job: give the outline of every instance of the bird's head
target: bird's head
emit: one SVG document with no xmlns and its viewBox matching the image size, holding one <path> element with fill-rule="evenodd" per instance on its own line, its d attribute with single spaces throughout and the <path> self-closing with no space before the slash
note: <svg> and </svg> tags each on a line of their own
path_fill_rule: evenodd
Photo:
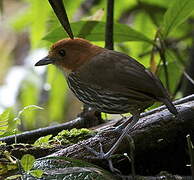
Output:
<svg viewBox="0 0 194 180">
<path fill-rule="evenodd" d="M 53 64 L 60 67 L 61 68 L 65 71 L 74 71 L 76 70 L 85 63 L 89 61 L 92 57 L 102 52 L 104 48 L 101 48 L 92 44 L 88 41 L 84 39 L 80 38 L 71 39 L 67 38 L 68 39 L 63 39 L 59 41 L 52 45 L 47 56 L 36 63 L 35 66 L 40 66 L 44 65 Z"/>
</svg>

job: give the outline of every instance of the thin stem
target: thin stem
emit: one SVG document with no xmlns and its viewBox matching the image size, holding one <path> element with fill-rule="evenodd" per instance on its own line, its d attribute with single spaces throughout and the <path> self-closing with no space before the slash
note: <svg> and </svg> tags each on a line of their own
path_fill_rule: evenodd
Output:
<svg viewBox="0 0 194 180">
<path fill-rule="evenodd" d="M 169 81 L 169 75 L 167 65 L 167 61 L 165 56 L 165 52 L 164 49 L 160 49 L 159 53 L 162 61 L 163 62 L 164 72 L 166 82 L 166 86 L 168 91 L 170 90 Z"/>
<path fill-rule="evenodd" d="M 160 33 L 160 28 L 157 32 L 156 37 L 157 41 L 158 39 L 160 44 L 159 47 L 157 45 L 156 47 L 159 53 L 161 59 L 163 63 L 164 70 L 164 74 L 166 82 L 166 87 L 168 91 L 170 90 L 169 81 L 169 75 L 167 66 L 167 62 L 165 54 L 165 50 L 166 48 L 165 43 L 162 38 L 162 35 Z"/>
<path fill-rule="evenodd" d="M 114 49 L 113 31 L 114 27 L 113 29 L 114 21 L 114 0 L 107 0 L 107 13 L 106 22 L 105 37 L 105 48 L 112 50 Z"/>
</svg>

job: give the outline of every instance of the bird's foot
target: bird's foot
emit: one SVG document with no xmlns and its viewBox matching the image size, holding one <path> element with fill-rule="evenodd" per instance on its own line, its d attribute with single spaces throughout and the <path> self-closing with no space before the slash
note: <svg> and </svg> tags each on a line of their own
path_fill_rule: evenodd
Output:
<svg viewBox="0 0 194 180">
<path fill-rule="evenodd" d="M 89 158 L 96 159 L 107 159 L 106 153 L 104 153 L 103 149 L 102 144 L 103 143 L 99 142 L 100 152 L 98 152 L 92 148 L 86 145 L 84 147 L 91 153 L 95 155 L 94 157 L 90 156 L 88 156 Z"/>
<path fill-rule="evenodd" d="M 96 156 L 95 160 L 96 159 L 104 159 L 108 160 L 109 164 L 109 169 L 110 167 L 111 171 L 115 172 L 111 159 L 113 156 L 113 155 L 120 144 L 126 136 L 129 141 L 129 142 L 132 152 L 134 151 L 134 146 L 133 139 L 128 134 L 129 130 L 138 122 L 140 116 L 139 112 L 138 114 L 133 115 L 132 119 L 131 117 L 127 122 L 125 122 L 118 127 L 113 130 L 113 131 L 120 132 L 121 134 L 117 140 L 107 153 L 105 153 L 103 152 L 103 148 L 101 142 L 99 143 L 100 145 L 100 152 L 97 152 L 93 149 L 89 147 L 85 146 L 88 150 Z M 117 131 L 120 130 L 122 131 Z M 132 164 L 134 163 L 133 161 Z M 132 158 L 133 160 L 133 157 Z"/>
<path fill-rule="evenodd" d="M 104 153 L 103 148 L 103 146 L 101 142 L 99 142 L 100 151 L 98 152 L 92 148 L 86 145 L 84 147 L 91 153 L 95 155 L 96 156 L 87 156 L 88 158 L 95 159 L 103 160 L 107 160 L 109 165 L 109 170 L 110 168 L 111 172 L 118 174 L 122 174 L 121 173 L 118 169 L 114 168 L 111 158 L 114 156 L 107 154 L 109 153 Z"/>
</svg>

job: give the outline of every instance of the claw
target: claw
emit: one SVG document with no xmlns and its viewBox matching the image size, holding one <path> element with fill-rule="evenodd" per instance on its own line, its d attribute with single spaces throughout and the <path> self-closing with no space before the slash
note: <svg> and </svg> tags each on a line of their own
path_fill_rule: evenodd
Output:
<svg viewBox="0 0 194 180">
<path fill-rule="evenodd" d="M 109 158 L 111 157 L 107 157 L 107 153 L 104 153 L 103 148 L 103 146 L 101 142 L 99 142 L 100 150 L 100 152 L 95 151 L 95 150 L 87 145 L 84 146 L 84 148 L 85 148 L 90 152 L 96 156 L 86 156 L 86 158 L 93 159 L 101 159 L 99 160 L 105 159 L 107 160 L 109 165 L 109 169 L 113 172 L 117 174 L 121 174 L 121 172 L 117 169 L 113 167 L 113 164 L 111 159 Z"/>
<path fill-rule="evenodd" d="M 113 172 L 119 173 L 120 171 L 114 168 L 112 162 L 111 158 L 112 158 L 114 153 L 121 142 L 124 138 L 125 137 L 127 137 L 128 140 L 130 145 L 131 151 L 131 158 L 130 156 L 132 167 L 132 174 L 135 175 L 134 164 L 134 156 L 133 152 L 135 148 L 133 140 L 128 134 L 129 131 L 137 122 L 139 119 L 140 115 L 139 113 L 134 115 L 130 119 L 131 121 L 127 120 L 129 121 L 125 122 L 118 127 L 113 130 L 116 131 L 121 130 L 121 132 L 122 132 L 120 136 L 116 142 L 107 153 L 104 153 L 103 151 L 103 147 L 101 142 L 99 142 L 100 148 L 100 152 L 97 152 L 93 149 L 86 145 L 87 146 L 84 146 L 86 149 L 96 156 L 95 160 L 96 159 L 106 159 L 108 161 L 110 170 Z"/>
<path fill-rule="evenodd" d="M 99 142 L 100 148 L 100 152 L 98 152 L 92 148 L 86 145 L 83 147 L 85 148 L 90 152 L 96 156 L 97 157 L 91 159 L 106 159 L 106 156 L 104 155 L 106 155 L 103 151 L 103 146 L 101 142 Z"/>
</svg>

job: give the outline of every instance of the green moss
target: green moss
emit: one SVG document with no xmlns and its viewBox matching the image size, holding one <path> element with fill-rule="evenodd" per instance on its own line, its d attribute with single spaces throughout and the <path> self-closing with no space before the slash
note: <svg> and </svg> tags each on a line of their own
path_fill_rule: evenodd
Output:
<svg viewBox="0 0 194 180">
<path fill-rule="evenodd" d="M 53 138 L 53 142 L 54 141 L 60 142 L 62 145 L 69 144 L 74 144 L 82 140 L 86 139 L 90 137 L 94 134 L 93 132 L 85 128 L 79 129 L 74 128 L 69 131 L 70 130 L 64 130 L 58 133 L 58 135 Z"/>
<path fill-rule="evenodd" d="M 74 144 L 82 140 L 84 140 L 94 135 L 94 134 L 95 133 L 90 130 L 85 128 L 79 129 L 74 128 L 70 130 L 64 130 L 58 133 L 58 135 L 54 137 L 51 136 L 53 135 L 49 135 L 41 137 L 37 140 L 36 141 L 33 145 L 39 147 L 50 147 L 54 146 L 58 144 L 61 145 L 65 145 Z"/>
</svg>

